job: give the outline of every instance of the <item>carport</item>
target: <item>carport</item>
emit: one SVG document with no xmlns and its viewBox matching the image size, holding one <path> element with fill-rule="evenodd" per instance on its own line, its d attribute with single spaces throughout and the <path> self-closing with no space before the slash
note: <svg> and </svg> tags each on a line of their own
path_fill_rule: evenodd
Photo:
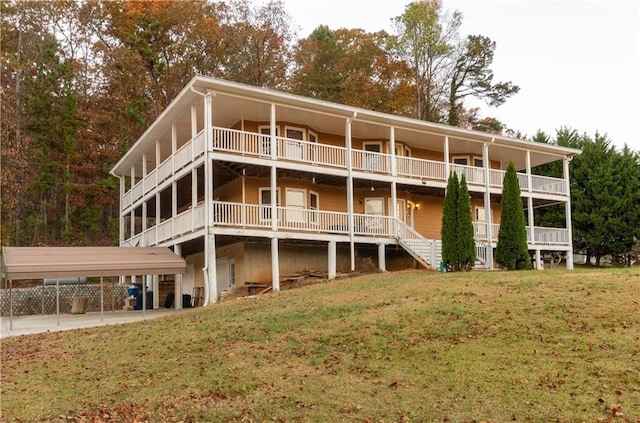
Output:
<svg viewBox="0 0 640 423">
<path fill-rule="evenodd" d="M 12 286 L 14 280 L 55 278 L 92 277 L 100 277 L 101 299 L 101 313 L 104 314 L 104 294 L 103 277 L 116 276 L 137 276 L 174 274 L 177 276 L 186 273 L 186 262 L 167 247 L 2 247 L 2 277 L 7 280 L 9 287 L 9 307 L 10 329 L 13 330 L 13 309 Z M 142 295 L 143 300 L 146 304 L 146 295 Z M 57 314 L 59 320 L 59 308 Z M 143 312 L 146 308 L 144 303 Z"/>
</svg>

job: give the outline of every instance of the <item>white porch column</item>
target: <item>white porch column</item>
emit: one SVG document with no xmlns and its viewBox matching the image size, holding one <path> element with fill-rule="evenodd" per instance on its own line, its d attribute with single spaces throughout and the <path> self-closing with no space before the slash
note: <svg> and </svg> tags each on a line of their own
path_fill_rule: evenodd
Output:
<svg viewBox="0 0 640 423">
<path fill-rule="evenodd" d="M 489 149 L 489 144 L 485 143 L 483 146 L 483 163 L 485 174 L 485 186 L 484 199 L 485 217 L 487 228 L 486 227 L 487 241 L 487 267 L 490 271 L 494 269 L 493 250 L 492 216 L 490 192 L 490 172 Z"/>
<path fill-rule="evenodd" d="M 178 310 L 182 309 L 182 280 L 183 274 L 175 274 L 174 289 L 174 309 Z M 177 243 L 174 247 L 174 253 L 180 257 L 182 257 L 181 245 Z M 144 291 L 143 294 L 144 296 Z"/>
<path fill-rule="evenodd" d="M 156 227 L 155 234 L 155 244 L 153 245 L 158 245 L 159 234 L 158 227 L 161 221 L 161 198 L 160 191 L 156 191 L 155 196 L 155 207 L 156 205 L 155 214 L 155 224 L 154 226 Z"/>
<path fill-rule="evenodd" d="M 391 183 L 391 191 L 392 215 L 393 219 L 392 228 L 392 237 L 397 238 L 398 231 L 397 218 L 398 220 L 397 211 L 397 183 L 394 178 Z M 392 176 L 396 177 L 397 173 L 397 158 L 395 152 L 395 128 L 391 126 L 390 131 L 390 140 L 391 168 Z"/>
<path fill-rule="evenodd" d="M 543 265 L 542 267 L 541 253 L 540 249 L 536 249 L 535 252 L 535 270 L 544 270 Z"/>
<path fill-rule="evenodd" d="M 147 229 L 147 217 L 148 213 L 147 206 L 147 201 L 143 201 L 142 204 L 142 233 L 144 233 Z M 147 242 L 141 242 L 141 246 L 149 246 Z M 141 239 L 144 240 L 144 237 Z"/>
<path fill-rule="evenodd" d="M 444 141 L 444 153 L 445 173 L 445 181 L 447 181 L 450 174 L 450 162 L 449 158 L 450 154 L 449 149 L 449 141 L 448 136 L 445 136 Z"/>
<path fill-rule="evenodd" d="M 175 155 L 177 151 L 177 128 L 176 124 L 173 124 L 171 128 L 171 135 L 172 139 L 171 150 L 171 175 L 173 176 L 176 170 L 175 163 Z"/>
<path fill-rule="evenodd" d="M 123 211 L 122 205 L 122 201 L 125 191 L 125 179 L 124 175 L 119 177 L 120 187 L 120 191 L 119 214 L 119 245 L 122 246 L 124 241 L 124 235 L 125 237 L 124 228 L 125 228 Z"/>
<path fill-rule="evenodd" d="M 379 245 L 378 243 L 378 252 L 379 270 L 383 272 L 386 272 L 386 264 L 385 249 L 385 245 L 384 243 L 380 243 Z"/>
<path fill-rule="evenodd" d="M 203 269 L 204 281 L 204 306 L 217 302 L 218 298 L 217 283 L 216 255 L 215 233 L 212 225 L 213 219 L 213 201 L 214 197 L 213 164 L 212 114 L 213 114 L 212 103 L 215 93 L 208 90 L 204 96 L 204 122 L 205 140 L 204 177 L 205 213 L 204 257 L 204 265 Z"/>
<path fill-rule="evenodd" d="M 272 288 L 273 292 L 277 292 L 280 290 L 279 273 L 279 259 L 278 242 L 278 238 L 274 236 L 271 240 L 271 248 L 272 270 Z"/>
<path fill-rule="evenodd" d="M 270 185 L 271 217 L 272 231 L 278 231 L 278 213 L 277 208 L 278 204 L 277 185 L 276 181 L 277 173 L 277 169 L 275 164 L 277 160 L 277 150 L 276 127 L 276 104 L 271 104 L 270 126 L 271 146 L 271 155 L 272 163 L 270 171 Z"/>
<path fill-rule="evenodd" d="M 528 149 L 526 152 L 526 162 L 527 184 L 527 191 L 529 194 L 527 199 L 528 209 L 528 222 L 529 228 L 528 237 L 531 238 L 527 240 L 529 244 L 535 244 L 534 212 L 533 211 L 532 188 L 532 184 L 531 161 L 530 152 Z"/>
<path fill-rule="evenodd" d="M 573 270 L 574 266 L 573 257 L 573 245 L 572 230 L 571 207 L 571 194 L 570 187 L 569 164 L 571 160 L 571 157 L 565 157 L 563 160 L 563 175 L 565 180 L 567 195 L 567 200 L 565 204 L 566 226 L 568 233 L 569 248 L 566 254 L 566 266 L 568 270 Z"/>
<path fill-rule="evenodd" d="M 354 112 L 353 117 L 346 119 L 345 132 L 346 156 L 346 163 L 348 172 L 347 181 L 347 199 L 348 221 L 348 227 L 350 242 L 350 268 L 352 272 L 355 271 L 355 253 L 354 230 L 354 206 L 353 177 L 352 154 L 351 123 L 357 116 L 357 112 Z"/>
<path fill-rule="evenodd" d="M 336 269 L 337 267 L 336 260 L 337 256 L 337 252 L 336 241 L 328 241 L 328 279 L 330 280 L 335 279 L 337 273 Z"/>
</svg>

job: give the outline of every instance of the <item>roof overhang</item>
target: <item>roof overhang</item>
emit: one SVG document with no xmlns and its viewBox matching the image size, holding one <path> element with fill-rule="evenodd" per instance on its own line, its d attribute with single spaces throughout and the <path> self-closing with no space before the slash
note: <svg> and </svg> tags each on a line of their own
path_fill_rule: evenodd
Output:
<svg viewBox="0 0 640 423">
<path fill-rule="evenodd" d="M 77 277 L 90 277 L 136 275 L 177 274 L 185 274 L 187 262 L 168 248 L 164 247 L 2 247 L 2 274 L 4 278 L 12 280 Z"/>
<path fill-rule="evenodd" d="M 452 144 L 461 151 L 474 152 L 481 152 L 483 144 L 490 144 L 493 152 L 499 151 L 498 156 L 501 161 L 507 163 L 518 150 L 531 152 L 531 165 L 533 166 L 580 154 L 581 150 L 530 141 L 409 118 L 330 102 L 292 94 L 204 76 L 196 76 L 184 88 L 113 168 L 111 172 L 114 176 L 128 175 L 131 167 L 147 151 L 151 149 L 158 138 L 170 130 L 170 124 L 183 115 L 196 100 L 209 92 L 215 95 L 213 102 L 219 107 L 214 114 L 214 119 L 222 126 L 235 124 L 241 115 L 243 119 L 269 121 L 270 108 L 258 106 L 274 104 L 279 108 L 278 115 L 285 121 L 292 121 L 322 123 L 322 127 L 331 133 L 343 134 L 346 120 L 353 121 L 354 135 L 364 138 L 388 138 L 389 128 L 393 127 L 401 138 L 406 137 L 408 141 L 436 137 L 440 139 L 449 138 Z M 521 158 L 513 158 L 517 168 L 524 168 L 524 154 Z M 434 144 L 430 142 L 429 147 L 433 148 Z"/>
</svg>

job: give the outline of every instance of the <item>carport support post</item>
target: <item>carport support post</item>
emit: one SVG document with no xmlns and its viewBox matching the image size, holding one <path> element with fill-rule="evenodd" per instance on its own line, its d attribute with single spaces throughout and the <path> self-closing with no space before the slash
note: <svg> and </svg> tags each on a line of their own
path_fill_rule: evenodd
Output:
<svg viewBox="0 0 640 423">
<path fill-rule="evenodd" d="M 541 264 L 541 251 L 538 249 L 536 249 L 535 252 L 535 270 L 543 270 L 543 268 Z"/>
<path fill-rule="evenodd" d="M 146 305 L 146 300 L 147 294 L 146 296 L 147 286 L 146 274 L 145 276 L 141 276 L 141 281 L 142 301 L 142 314 L 144 317 L 146 313 L 146 309 L 147 303 Z"/>
<path fill-rule="evenodd" d="M 56 306 L 57 322 L 57 326 L 61 325 L 60 324 L 60 316 L 59 297 L 59 279 L 60 278 L 56 277 Z"/>
<path fill-rule="evenodd" d="M 159 298 L 160 292 L 159 294 L 160 284 L 159 275 L 153 275 L 152 287 L 153 293 L 153 309 L 157 309 L 160 307 L 159 302 Z"/>
<path fill-rule="evenodd" d="M 101 277 L 100 280 L 100 284 L 101 304 L 101 321 L 104 321 L 104 290 L 103 277 Z"/>
<path fill-rule="evenodd" d="M 336 275 L 336 256 L 337 258 L 336 251 L 336 241 L 329 241 L 328 246 L 328 279 L 330 280 L 335 279 Z"/>
<path fill-rule="evenodd" d="M 10 331 L 14 330 L 13 329 L 13 306 L 12 287 L 12 281 L 13 280 L 9 279 L 9 295 L 10 309 L 9 313 L 10 321 Z"/>
</svg>

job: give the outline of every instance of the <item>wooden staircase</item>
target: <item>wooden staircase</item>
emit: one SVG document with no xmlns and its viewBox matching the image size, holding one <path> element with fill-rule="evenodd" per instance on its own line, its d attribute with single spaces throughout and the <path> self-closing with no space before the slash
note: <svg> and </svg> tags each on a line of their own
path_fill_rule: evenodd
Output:
<svg viewBox="0 0 640 423">
<path fill-rule="evenodd" d="M 396 219 L 395 223 L 397 226 L 397 234 L 396 238 L 401 246 L 423 266 L 437 271 L 440 270 L 440 263 L 442 260 L 442 244 L 441 240 L 428 239 L 423 236 L 400 220 Z M 492 248 L 490 244 L 484 242 L 476 241 L 476 260 L 474 269 L 479 270 L 485 270 L 489 269 L 487 262 L 487 255 L 488 248 Z"/>
<path fill-rule="evenodd" d="M 441 259 L 441 240 L 436 240 L 428 239 L 397 218 L 394 222 L 397 228 L 397 234 L 396 238 L 401 246 L 424 267 L 439 271 L 439 266 Z"/>
</svg>

